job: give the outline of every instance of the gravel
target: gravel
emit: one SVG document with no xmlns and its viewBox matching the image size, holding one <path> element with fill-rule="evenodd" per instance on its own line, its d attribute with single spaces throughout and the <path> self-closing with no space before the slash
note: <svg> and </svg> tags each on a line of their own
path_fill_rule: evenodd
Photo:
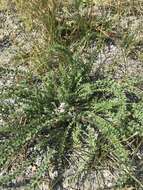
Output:
<svg viewBox="0 0 143 190">
<path fill-rule="evenodd" d="M 13 64 L 13 60 L 17 53 L 22 51 L 26 52 L 30 52 L 34 42 L 32 41 L 40 35 L 32 31 L 30 34 L 26 32 L 23 24 L 19 18 L 19 15 L 12 8 L 11 10 L 0 11 L 0 90 L 1 92 L 8 87 L 12 86 L 15 82 L 15 71 L 22 72 L 26 72 L 27 68 L 21 66 L 15 67 Z M 131 77 L 138 76 L 142 77 L 143 73 L 143 65 L 141 61 L 134 59 L 130 57 L 126 58 L 124 49 L 114 44 L 107 45 L 97 56 L 94 55 L 96 51 L 96 44 L 94 41 L 92 45 L 88 50 L 92 58 L 93 64 L 92 75 L 94 75 L 99 69 L 106 74 L 110 72 L 114 73 L 115 79 L 119 79 L 123 78 L 126 74 Z M 105 180 L 104 182 L 101 182 L 100 176 L 99 178 L 100 182 L 107 187 L 112 187 L 113 183 L 115 177 L 109 171 L 105 170 L 103 173 Z M 89 176 L 90 180 L 87 177 L 86 186 L 86 190 L 91 188 L 91 184 L 94 190 L 97 185 L 97 176 L 95 172 Z M 11 184 L 11 187 L 3 188 L 3 190 L 25 190 L 23 179 L 19 179 L 19 181 L 15 187 L 15 184 Z M 128 26 L 128 22 L 132 22 L 132 28 L 136 29 L 140 25 L 140 21 L 136 22 L 136 18 L 130 18 L 126 21 L 121 22 L 122 28 Z M 60 112 L 64 112 L 64 104 L 63 102 L 59 109 Z M 12 103 L 15 101 L 11 99 L 7 99 L 4 101 Z M 0 125 L 2 126 L 4 123 L 0 115 Z M 65 182 L 66 187 L 68 190 L 72 190 L 72 188 L 68 187 L 67 182 Z M 37 161 L 38 165 L 41 160 L 38 156 Z M 43 185 L 42 189 L 46 190 L 46 185 Z M 68 174 L 74 171 L 67 171 Z M 138 39 L 141 34 L 139 32 Z M 84 185 L 81 189 L 84 189 Z M 91 182 L 91 177 L 92 179 L 92 185 Z M 141 153 L 138 154 L 142 155 Z M 68 182 L 68 177 L 67 180 Z"/>
</svg>

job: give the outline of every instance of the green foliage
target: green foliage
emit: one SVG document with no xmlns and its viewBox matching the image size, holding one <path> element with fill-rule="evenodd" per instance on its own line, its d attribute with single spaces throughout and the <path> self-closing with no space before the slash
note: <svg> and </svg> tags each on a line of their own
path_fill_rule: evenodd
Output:
<svg viewBox="0 0 143 190">
<path fill-rule="evenodd" d="M 92 167 L 108 164 L 108 160 L 116 159 L 112 164 L 122 173 L 128 166 L 131 171 L 131 165 L 129 157 L 131 153 L 128 149 L 128 144 L 126 144 L 126 140 L 136 133 L 141 138 L 143 133 L 142 126 L 142 111 L 141 100 L 133 103 L 126 95 L 127 92 L 132 93 L 128 83 L 122 85 L 111 79 L 97 79 L 93 81 L 89 78 L 89 69 L 82 63 L 72 57 L 71 53 L 61 46 L 54 46 L 52 51 L 59 54 L 58 66 L 55 71 L 49 71 L 43 79 L 42 84 L 30 84 L 27 80 L 18 85 L 14 86 L 10 96 L 16 100 L 14 107 L 17 107 L 16 115 L 14 112 L 16 108 L 12 110 L 13 121 L 0 130 L 12 135 L 9 139 L 1 144 L 1 169 L 12 163 L 13 157 L 17 157 L 25 148 L 27 152 L 30 146 L 38 146 L 44 154 L 48 154 L 51 149 L 52 153 L 49 165 L 57 165 L 58 169 L 65 171 L 68 166 L 67 160 L 70 161 L 76 150 L 85 149 L 88 153 L 84 166 L 84 170 L 88 169 L 89 171 L 88 164 L 92 161 Z M 31 158 L 26 157 L 26 162 L 30 162 L 30 159 L 34 160 L 34 152 L 32 152 L 33 157 Z M 4 110 L 8 106 L 6 105 L 2 104 Z M 99 161 L 96 164 L 95 160 L 101 160 Z M 33 141 L 35 143 L 31 145 Z"/>
<path fill-rule="evenodd" d="M 103 171 L 105 167 L 114 172 L 118 172 L 117 184 L 121 187 L 130 184 L 138 189 L 143 187 L 143 184 L 135 177 L 133 165 L 134 159 L 134 152 L 137 148 L 143 137 L 143 106 L 142 91 L 137 83 L 130 79 L 123 81 L 117 81 L 110 76 L 106 77 L 101 73 L 95 74 L 94 79 L 91 75 L 93 65 L 88 59 L 87 63 L 80 55 L 84 48 L 86 47 L 94 35 L 97 39 L 97 47 L 104 46 L 107 36 L 105 34 L 112 30 L 112 26 L 108 20 L 104 22 L 105 18 L 97 17 L 96 21 L 100 22 L 102 30 L 94 30 L 93 19 L 86 21 L 87 17 L 83 17 L 79 14 L 80 6 L 86 6 L 93 5 L 88 2 L 75 1 L 76 3 L 71 5 L 67 4 L 62 10 L 61 4 L 55 5 L 56 1 L 47 1 L 41 0 L 37 7 L 37 1 L 21 1 L 24 6 L 29 6 L 27 10 L 31 17 L 35 16 L 34 25 L 43 23 L 45 32 L 45 44 L 33 53 L 32 61 L 40 64 L 35 68 L 36 72 L 32 70 L 25 74 L 24 80 L 18 82 L 1 94 L 0 108 L 2 117 L 5 122 L 5 126 L 0 128 L 0 133 L 7 137 L 0 145 L 0 168 L 7 174 L 0 177 L 0 186 L 10 183 L 8 182 L 20 175 L 24 175 L 28 167 L 35 162 L 39 155 L 42 159 L 35 174 L 31 178 L 27 188 L 34 189 L 38 189 L 38 185 L 42 182 L 44 173 L 47 173 L 49 184 L 49 189 L 56 189 L 63 186 L 64 176 L 68 169 L 76 166 L 76 170 L 72 177 L 76 181 L 84 183 L 88 175 L 95 171 Z M 59 12 L 71 14 L 73 8 L 78 17 L 70 16 L 65 19 L 58 21 L 56 16 Z M 57 175 L 52 178 L 50 175 L 56 171 Z M 113 13 L 117 14 L 116 9 L 114 7 Z M 15 103 L 5 100 L 9 100 L 13 99 Z M 41 10 L 45 11 L 44 14 Z"/>
</svg>

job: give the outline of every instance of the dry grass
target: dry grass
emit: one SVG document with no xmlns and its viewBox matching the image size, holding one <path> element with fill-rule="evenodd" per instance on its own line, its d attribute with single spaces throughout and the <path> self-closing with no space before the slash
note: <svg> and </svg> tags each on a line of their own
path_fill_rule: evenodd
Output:
<svg viewBox="0 0 143 190">
<path fill-rule="evenodd" d="M 17 82 L 13 88 L 7 90 L 8 96 L 16 97 L 20 106 L 24 104 L 25 107 L 18 110 L 18 114 L 12 110 L 11 117 L 7 116 L 9 122 L 14 128 L 13 133 L 17 136 L 19 133 L 18 140 L 13 136 L 7 144 L 2 145 L 2 164 L 3 168 L 8 163 L 12 164 L 12 157 L 8 158 L 10 153 L 15 157 L 22 149 L 27 153 L 30 146 L 40 147 L 45 152 L 45 147 L 54 150 L 50 152 L 54 158 L 52 163 L 48 156 L 45 158 L 45 162 L 51 165 L 56 162 L 55 166 L 62 167 L 66 164 L 72 165 L 73 160 L 78 163 L 76 168 L 79 179 L 83 174 L 87 175 L 90 170 L 98 168 L 98 165 L 109 168 L 121 172 L 121 180 L 118 186 L 123 187 L 127 185 L 132 186 L 136 188 L 143 187 L 142 183 L 134 175 L 134 166 L 129 171 L 126 167 L 127 163 L 133 165 L 134 161 L 133 153 L 137 150 L 138 146 L 141 142 L 142 134 L 142 100 L 140 96 L 142 93 L 135 84 L 134 78 L 129 79 L 127 74 L 120 81 L 114 80 L 114 72 L 122 66 L 119 58 L 114 59 L 111 51 L 112 64 L 108 66 L 105 62 L 91 75 L 98 56 L 103 52 L 111 47 L 115 47 L 121 50 L 123 56 L 125 67 L 128 59 L 132 59 L 134 52 L 135 60 L 141 61 L 141 54 L 140 44 L 143 40 L 138 36 L 142 33 L 140 25 L 135 28 L 133 26 L 133 20 L 127 20 L 133 18 L 138 21 L 142 16 L 142 1 L 105 0 L 99 1 L 86 1 L 34 0 L 13 0 L 21 17 L 30 31 L 38 31 L 42 37 L 41 41 L 36 40 L 32 50 L 28 54 L 24 52 L 18 56 L 23 58 L 23 64 L 29 64 L 29 73 L 22 78 L 19 72 L 15 78 Z M 39 183 L 43 170 L 46 170 L 48 166 L 43 163 L 37 172 L 36 176 L 33 180 L 33 184 Z M 77 157 L 73 158 L 80 148 L 81 163 L 79 163 Z M 67 154 L 74 149 L 75 153 L 69 158 Z M 6 6 L 6 1 L 2 0 L 1 7 Z M 9 147 L 7 153 L 3 152 L 4 147 Z M 95 139 L 95 130 L 99 132 L 97 139 Z M 23 167 L 27 160 L 21 160 Z M 33 150 L 33 161 L 36 153 Z M 105 65 L 109 68 L 105 71 Z M 11 131 L 10 126 L 6 130 Z M 57 178 L 53 180 L 56 183 Z M 134 51 L 138 48 L 138 52 Z M 82 148 L 85 148 L 83 152 Z"/>
</svg>

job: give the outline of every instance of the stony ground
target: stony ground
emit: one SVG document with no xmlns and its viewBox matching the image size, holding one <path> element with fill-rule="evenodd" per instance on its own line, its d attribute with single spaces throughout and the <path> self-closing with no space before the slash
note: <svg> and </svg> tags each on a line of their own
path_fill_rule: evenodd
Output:
<svg viewBox="0 0 143 190">
<path fill-rule="evenodd" d="M 29 33 L 26 32 L 23 24 L 21 21 L 19 16 L 14 9 L 2 10 L 0 12 L 0 94 L 9 86 L 15 82 L 15 72 L 25 72 L 27 68 L 23 67 L 22 58 L 18 65 L 13 64 L 15 56 L 20 52 L 29 52 L 32 48 L 34 39 L 39 35 L 33 32 Z M 123 48 L 120 47 L 115 44 L 111 44 L 103 49 L 96 58 L 96 62 L 94 57 L 94 53 L 96 50 L 96 44 L 93 43 L 91 47 L 89 47 L 88 51 L 93 54 L 93 64 L 94 62 L 93 70 L 93 74 L 99 69 L 103 70 L 104 68 L 106 72 L 112 72 L 114 68 L 115 78 L 120 79 L 126 74 L 133 76 L 138 76 L 143 77 L 143 65 L 142 60 L 136 59 L 131 56 L 129 58 L 125 58 L 124 52 Z M 127 21 L 123 20 L 122 24 L 125 28 L 128 25 L 127 22 L 131 22 L 132 23 L 131 27 L 135 30 L 140 26 L 143 20 L 142 17 L 138 19 L 134 17 L 130 17 L 125 20 Z M 105 184 L 108 186 L 112 186 L 112 182 L 114 177 L 106 171 L 105 174 L 105 179 L 106 177 Z M 137 38 L 141 39 L 143 37 L 140 31 L 137 35 Z M 6 188 L 9 189 L 19 189 L 24 190 L 24 187 L 17 187 L 12 188 Z M 4 124 L 0 117 L 0 125 L 4 125 Z M 139 156 L 142 157 L 142 152 L 139 152 Z M 111 71 L 109 65 L 113 66 Z M 14 101 L 12 100 L 5 100 L 8 101 Z M 118 62 L 121 64 L 115 64 Z M 2 137 L 0 136 L 0 137 L 2 141 Z M 45 187 L 43 189 L 47 190 Z M 138 48 L 142 48 L 141 46 Z M 104 65 L 104 67 L 100 66 Z M 90 190 L 90 183 L 89 188 Z"/>
</svg>

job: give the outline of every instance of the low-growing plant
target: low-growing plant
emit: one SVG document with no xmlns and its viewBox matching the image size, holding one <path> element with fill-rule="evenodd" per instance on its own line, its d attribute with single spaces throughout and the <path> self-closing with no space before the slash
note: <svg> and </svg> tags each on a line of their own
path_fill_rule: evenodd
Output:
<svg viewBox="0 0 143 190">
<path fill-rule="evenodd" d="M 132 152 L 129 145 L 135 137 L 141 139 L 143 133 L 142 124 L 142 99 L 134 90 L 133 86 L 128 83 L 121 84 L 109 78 L 97 78 L 93 81 L 89 76 L 90 69 L 79 60 L 72 57 L 71 53 L 61 46 L 57 45 L 50 50 L 58 57 L 56 69 L 48 72 L 41 82 L 33 82 L 30 77 L 18 84 L 12 87 L 9 91 L 9 97 L 15 100 L 15 104 L 11 106 L 3 100 L 1 106 L 3 111 L 2 115 L 9 117 L 9 121 L 6 126 L 0 129 L 1 133 L 8 134 L 8 138 L 1 145 L 1 167 L 5 171 L 10 173 L 0 179 L 2 184 L 10 181 L 9 177 L 14 176 L 12 169 L 17 173 L 17 167 L 22 172 L 26 170 L 27 165 L 33 163 L 37 156 L 36 152 L 38 148 L 40 153 L 46 157 L 41 162 L 36 174 L 33 178 L 34 182 L 34 187 L 39 184 L 44 172 L 48 172 L 53 167 L 58 173 L 51 186 L 56 189 L 60 182 L 63 181 L 62 176 L 68 167 L 70 167 L 70 163 L 74 156 L 76 157 L 76 152 L 80 153 L 83 160 L 79 166 L 79 171 L 78 175 L 82 175 L 95 170 L 99 167 L 110 167 L 110 169 L 118 171 L 120 175 L 128 176 L 133 175 L 131 157 Z M 44 161 L 44 166 L 42 165 Z"/>
<path fill-rule="evenodd" d="M 66 175 L 70 175 L 69 170 L 73 170 L 68 186 L 72 185 L 76 188 L 85 182 L 88 176 L 94 172 L 103 174 L 105 169 L 118 175 L 115 184 L 118 187 L 123 187 L 127 185 L 131 185 L 137 189 L 143 189 L 143 184 L 136 175 L 136 168 L 134 168 L 134 164 L 136 157 L 136 153 L 142 144 L 143 130 L 143 104 L 141 84 L 141 80 L 130 78 L 119 80 L 114 79 L 112 75 L 106 76 L 101 72 L 92 73 L 93 67 L 91 54 L 89 54 L 85 60 L 84 51 L 89 45 L 94 37 L 97 44 L 97 48 L 96 55 L 112 38 L 111 33 L 113 29 L 113 23 L 121 18 L 119 17 L 125 13 L 120 9 L 121 3 L 117 10 L 115 0 L 110 12 L 113 17 L 105 19 L 106 14 L 101 16 L 96 16 L 92 15 L 93 2 L 87 1 L 75 1 L 71 2 L 51 1 L 39 0 L 41 1 L 20 1 L 16 0 L 16 5 L 22 12 L 25 8 L 32 19 L 32 27 L 39 25 L 44 33 L 44 43 L 35 45 L 30 56 L 31 61 L 35 68 L 23 73 L 18 73 L 20 79 L 12 86 L 5 90 L 1 94 L 0 109 L 2 118 L 6 125 L 0 128 L 0 133 L 4 138 L 0 145 L 0 166 L 1 170 L 0 185 L 4 187 L 21 175 L 27 177 L 28 168 L 37 165 L 33 175 L 28 179 L 28 183 L 25 189 L 40 189 L 39 186 L 45 178 L 49 183 L 48 188 L 52 190 L 64 189 L 66 181 Z M 81 11 L 81 8 L 88 12 L 89 17 Z M 103 5 L 108 9 L 111 3 Z"/>
</svg>

